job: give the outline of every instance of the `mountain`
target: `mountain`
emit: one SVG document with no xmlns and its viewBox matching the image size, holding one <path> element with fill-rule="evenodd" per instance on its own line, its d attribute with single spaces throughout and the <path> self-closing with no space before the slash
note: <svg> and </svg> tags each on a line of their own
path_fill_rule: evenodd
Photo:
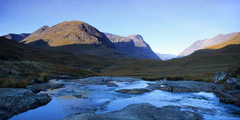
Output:
<svg viewBox="0 0 240 120">
<path fill-rule="evenodd" d="M 3 36 L 2 37 L 13 40 L 17 42 L 18 42 L 24 39 L 30 35 L 31 34 L 27 33 L 16 34 L 11 33 Z"/>
<path fill-rule="evenodd" d="M 231 38 L 226 41 L 222 42 L 222 43 L 210 46 L 204 49 L 219 49 L 224 47 L 228 45 L 239 44 L 240 44 L 240 33 L 238 33 L 238 34 Z"/>
<path fill-rule="evenodd" d="M 98 30 L 92 26 L 86 23 L 79 21 L 66 21 L 53 26 L 53 27 L 44 26 L 33 33 L 29 36 L 20 42 L 27 44 L 40 41 L 45 42 L 51 47 L 55 47 L 69 45 L 74 45 L 78 44 L 85 45 L 97 45 L 104 46 L 110 48 L 114 48 L 114 46 L 105 35 Z"/>
<path fill-rule="evenodd" d="M 172 59 L 176 57 L 176 55 L 172 54 L 166 54 L 156 53 L 159 57 L 161 60 L 168 60 Z"/>
<path fill-rule="evenodd" d="M 105 34 L 114 45 L 117 50 L 131 57 L 139 58 L 150 59 L 159 59 L 159 57 L 155 54 L 147 43 L 146 43 L 141 35 L 132 35 L 125 37 L 108 33 L 105 33 Z"/>
<path fill-rule="evenodd" d="M 232 32 L 234 33 L 224 34 L 219 34 L 211 38 L 206 39 L 197 41 L 195 42 L 179 54 L 178 56 L 185 56 L 189 55 L 195 51 L 201 49 L 203 49 L 212 45 L 215 45 L 225 41 L 231 38 L 239 33 L 240 32 Z"/>
</svg>

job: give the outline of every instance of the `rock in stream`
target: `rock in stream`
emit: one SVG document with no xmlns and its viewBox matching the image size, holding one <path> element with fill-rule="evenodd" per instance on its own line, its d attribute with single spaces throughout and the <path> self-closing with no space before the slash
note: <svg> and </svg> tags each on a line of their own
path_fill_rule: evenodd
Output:
<svg viewBox="0 0 240 120">
<path fill-rule="evenodd" d="M 73 115 L 65 118 L 62 120 L 202 120 L 203 118 L 200 114 L 188 111 L 185 111 L 181 110 L 181 107 L 175 106 L 166 106 L 159 108 L 152 105 L 148 103 L 144 103 L 140 104 L 136 104 L 130 105 L 121 110 L 107 113 L 102 114 L 86 113 L 81 114 L 77 115 Z"/>
<path fill-rule="evenodd" d="M 4 120 L 9 118 L 13 116 L 14 115 L 24 112 L 30 109 L 36 108 L 40 106 L 44 105 L 51 101 L 51 97 L 44 93 L 42 93 L 36 94 L 31 91 L 26 89 L 14 88 L 0 88 L 0 120 Z"/>
</svg>

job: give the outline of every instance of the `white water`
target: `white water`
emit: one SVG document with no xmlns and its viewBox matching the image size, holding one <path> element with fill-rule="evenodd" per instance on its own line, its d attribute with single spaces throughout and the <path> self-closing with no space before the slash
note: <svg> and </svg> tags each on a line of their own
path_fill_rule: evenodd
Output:
<svg viewBox="0 0 240 120">
<path fill-rule="evenodd" d="M 44 106 L 16 115 L 9 120 L 56 120 L 61 119 L 71 114 L 76 113 L 90 112 L 103 113 L 119 110 L 125 107 L 130 104 L 143 103 L 149 103 L 158 107 L 170 105 L 181 106 L 185 107 L 190 106 L 201 108 L 197 112 L 203 115 L 205 119 L 226 120 L 235 120 L 240 119 L 240 115 L 232 114 L 236 112 L 240 113 L 240 108 L 236 107 L 237 106 L 221 103 L 220 103 L 218 98 L 212 93 L 201 92 L 189 93 L 174 93 L 158 90 L 140 95 L 133 95 L 114 92 L 119 89 L 146 88 L 147 84 L 152 82 L 141 81 L 129 82 L 120 82 L 112 81 L 119 86 L 117 87 L 108 87 L 105 85 L 82 85 L 78 83 L 74 82 L 54 81 L 52 82 L 64 83 L 65 87 L 60 89 L 52 90 L 47 91 L 53 98 L 51 102 Z M 195 111 L 190 107 L 181 110 Z M 87 79 L 96 79 L 103 78 L 105 77 L 95 77 Z M 82 98 L 78 98 L 74 96 L 81 95 L 84 97 Z M 125 79 L 123 78 L 117 77 L 113 79 Z"/>
</svg>

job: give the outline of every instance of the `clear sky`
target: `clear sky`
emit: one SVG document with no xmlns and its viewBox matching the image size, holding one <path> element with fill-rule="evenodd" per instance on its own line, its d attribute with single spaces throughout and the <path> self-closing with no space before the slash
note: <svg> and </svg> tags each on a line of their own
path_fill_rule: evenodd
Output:
<svg viewBox="0 0 240 120">
<path fill-rule="evenodd" d="M 103 32 L 107 32 L 123 36 L 127 36 L 133 34 L 141 34 L 145 40 L 152 48 L 156 52 L 177 54 L 179 53 L 191 44 L 197 40 L 212 37 L 220 33 L 228 33 L 240 31 L 240 0 L 0 0 L 0 35 L 4 35 L 10 33 L 29 33 L 33 32 L 44 25 L 52 26 L 58 23 L 65 21 L 77 20 L 86 22 Z"/>
</svg>

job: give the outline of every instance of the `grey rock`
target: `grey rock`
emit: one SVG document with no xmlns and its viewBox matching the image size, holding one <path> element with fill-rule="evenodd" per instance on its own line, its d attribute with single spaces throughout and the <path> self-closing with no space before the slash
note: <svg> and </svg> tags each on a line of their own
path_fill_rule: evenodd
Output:
<svg viewBox="0 0 240 120">
<path fill-rule="evenodd" d="M 227 79 L 225 84 L 223 85 L 225 85 L 225 89 L 228 90 L 236 89 L 240 89 L 240 79 L 234 78 L 233 77 L 228 79 Z"/>
<path fill-rule="evenodd" d="M 220 102 L 229 103 L 230 104 L 234 104 L 240 107 L 240 94 L 230 94 L 222 92 L 217 92 L 216 95 L 220 98 Z"/>
<path fill-rule="evenodd" d="M 7 119 L 13 116 L 14 115 L 24 112 L 30 109 L 36 108 L 40 106 L 44 105 L 51 101 L 51 97 L 46 94 L 42 93 L 38 94 L 34 94 L 32 91 L 25 89 L 4 88 L 0 88 L 0 119 L 3 120 Z"/>
<path fill-rule="evenodd" d="M 234 90 L 227 91 L 226 93 L 231 94 L 236 94 L 240 93 L 240 90 L 238 90 L 234 89 Z"/>
<path fill-rule="evenodd" d="M 186 111 L 181 110 L 181 107 L 175 106 L 167 106 L 159 108 L 147 103 L 143 103 L 141 104 L 136 104 L 130 105 L 119 111 L 117 111 L 101 114 L 88 113 L 84 113 L 77 115 L 70 116 L 63 119 L 64 120 L 201 120 L 204 118 L 199 114 L 194 112 Z"/>
<path fill-rule="evenodd" d="M 28 85 L 27 88 L 28 89 L 34 92 L 35 93 L 37 93 L 41 91 L 47 91 L 49 89 L 56 89 L 61 88 L 65 85 L 64 84 L 60 84 L 48 83 L 40 83 L 42 84 L 38 84 Z"/>
<path fill-rule="evenodd" d="M 102 76 L 104 77 L 91 77 L 80 79 L 74 80 L 72 81 L 77 82 L 84 85 L 106 85 L 110 87 L 113 87 L 118 85 L 113 82 L 133 82 L 141 80 L 141 79 L 132 78 L 126 77 L 106 77 Z"/>
<path fill-rule="evenodd" d="M 177 92 L 198 92 L 202 91 L 209 92 L 222 91 L 222 90 L 224 87 L 224 85 L 211 83 L 202 82 L 190 81 L 168 81 L 162 80 L 155 83 L 151 84 L 146 88 L 150 89 L 155 90 L 157 89 L 166 91 Z"/>
<path fill-rule="evenodd" d="M 150 91 L 149 89 L 142 88 L 140 89 L 124 89 L 116 90 L 116 92 L 122 93 L 135 94 L 142 94 L 147 92 L 151 92 Z"/>
<path fill-rule="evenodd" d="M 215 76 L 213 78 L 214 83 L 218 83 L 222 81 L 227 79 L 227 73 L 225 72 L 216 72 Z"/>
<path fill-rule="evenodd" d="M 240 84 L 240 79 L 234 78 L 233 77 L 228 79 L 227 79 L 226 83 L 230 84 L 234 83 L 235 84 Z"/>
<path fill-rule="evenodd" d="M 106 85 L 109 87 L 118 87 L 118 85 L 114 83 L 110 82 L 109 81 Z"/>
</svg>

